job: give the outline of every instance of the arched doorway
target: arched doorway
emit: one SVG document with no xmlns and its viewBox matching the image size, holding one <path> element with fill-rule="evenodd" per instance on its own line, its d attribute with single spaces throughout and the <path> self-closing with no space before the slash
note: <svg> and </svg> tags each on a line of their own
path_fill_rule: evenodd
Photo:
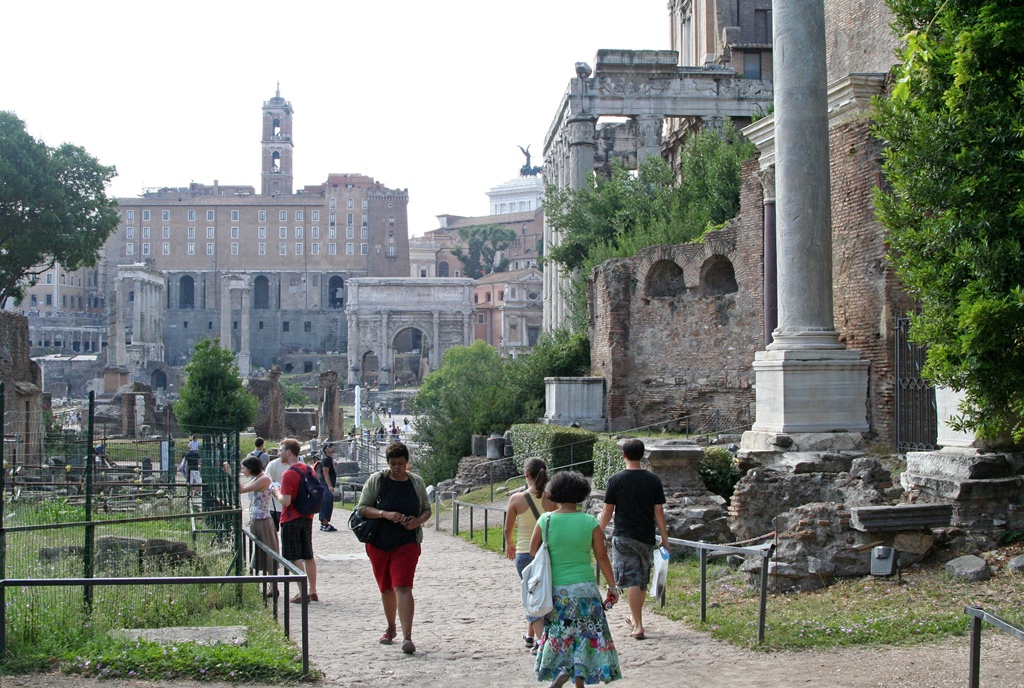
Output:
<svg viewBox="0 0 1024 688">
<path fill-rule="evenodd" d="M 151 376 L 151 386 L 154 390 L 159 389 L 167 390 L 167 376 L 166 372 L 160 369 L 156 369 Z"/>
<path fill-rule="evenodd" d="M 379 360 L 377 354 L 372 351 L 368 351 L 363 355 L 361 363 L 361 383 L 363 387 L 375 387 L 378 385 L 379 373 Z"/>
<path fill-rule="evenodd" d="M 443 261 L 438 264 L 437 269 L 437 273 L 438 277 L 449 277 L 449 266 L 447 262 Z"/>
<path fill-rule="evenodd" d="M 344 280 L 339 276 L 332 276 L 328 283 L 328 304 L 330 308 L 339 309 L 344 307 Z"/>
<path fill-rule="evenodd" d="M 392 358 L 394 362 L 394 387 L 418 387 L 429 370 L 429 340 L 422 330 L 414 327 L 410 327 L 399 331 L 392 340 Z"/>
<path fill-rule="evenodd" d="M 181 277 L 179 284 L 179 309 L 194 309 L 195 283 L 193 277 L 186 275 Z"/>
<path fill-rule="evenodd" d="M 253 309 L 270 309 L 269 298 L 269 279 L 265 276 L 260 275 L 254 280 L 253 293 Z"/>
</svg>

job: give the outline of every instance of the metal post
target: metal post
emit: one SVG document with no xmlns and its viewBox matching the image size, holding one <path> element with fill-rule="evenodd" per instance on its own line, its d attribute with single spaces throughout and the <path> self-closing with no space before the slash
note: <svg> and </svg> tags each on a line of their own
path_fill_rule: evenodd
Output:
<svg viewBox="0 0 1024 688">
<path fill-rule="evenodd" d="M 971 623 L 969 669 L 968 688 L 980 688 L 980 654 L 981 646 L 982 618 L 979 616 L 972 616 Z"/>
<path fill-rule="evenodd" d="M 434 509 L 435 531 L 438 532 L 440 531 L 440 508 L 441 504 L 440 495 L 440 491 L 435 491 L 433 497 L 434 495 Z"/>
<path fill-rule="evenodd" d="M 472 540 L 474 531 L 474 508 L 471 504 L 469 507 L 469 539 Z"/>
<path fill-rule="evenodd" d="M 238 476 L 240 476 L 240 433 L 236 430 L 234 434 L 234 451 L 232 471 L 233 480 L 229 477 L 225 476 L 227 483 L 227 495 L 230 502 L 238 511 L 235 521 L 235 534 L 236 570 L 236 575 L 240 576 L 244 575 L 244 567 L 242 559 L 243 551 L 243 539 L 242 535 L 243 519 L 240 497 Z M 240 583 L 237 587 L 237 598 L 240 605 L 243 601 L 243 587 Z"/>
<path fill-rule="evenodd" d="M 89 396 L 89 408 L 85 477 L 85 517 L 84 568 L 83 578 L 93 578 L 95 541 L 95 527 L 92 521 L 92 498 L 95 468 L 95 460 L 93 456 L 94 444 L 95 400 L 95 391 L 90 391 Z M 91 609 L 93 598 L 93 586 L 87 585 L 83 587 L 84 600 L 86 607 Z"/>
<path fill-rule="evenodd" d="M 4 467 L 5 411 L 5 383 L 0 380 L 0 582 L 6 578 L 5 560 L 6 542 L 3 507 L 6 485 L 6 471 Z M 6 586 L 0 584 L 0 657 L 7 657 L 6 634 Z"/>
<path fill-rule="evenodd" d="M 707 600 L 707 550 L 702 547 L 699 550 L 700 572 L 700 619 L 701 623 L 706 622 Z"/>
<path fill-rule="evenodd" d="M 309 635 L 308 612 L 309 597 L 307 593 L 308 579 L 303 579 L 299 581 L 299 591 L 301 602 L 301 627 L 302 649 L 302 668 L 303 676 L 309 675 Z M 284 604 L 288 605 L 290 601 L 286 600 Z"/>
<path fill-rule="evenodd" d="M 488 540 L 488 511 L 489 511 L 486 507 L 484 510 L 484 520 L 483 535 L 484 543 L 487 544 Z"/>
<path fill-rule="evenodd" d="M 772 551 L 771 548 L 766 555 L 762 557 L 760 581 L 759 616 L 758 629 L 758 645 L 764 641 L 765 634 L 766 614 L 767 592 L 768 583 L 769 561 Z"/>
</svg>

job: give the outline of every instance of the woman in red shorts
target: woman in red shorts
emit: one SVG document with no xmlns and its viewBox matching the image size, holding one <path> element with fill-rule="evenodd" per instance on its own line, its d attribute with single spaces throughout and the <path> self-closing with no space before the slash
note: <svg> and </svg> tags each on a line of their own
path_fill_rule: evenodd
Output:
<svg viewBox="0 0 1024 688">
<path fill-rule="evenodd" d="M 415 652 L 411 631 L 415 605 L 412 593 L 413 580 L 422 542 L 422 524 L 431 517 L 431 509 L 423 480 L 417 475 L 408 471 L 409 453 L 405 444 L 396 441 L 387 447 L 386 454 L 389 468 L 371 475 L 365 484 L 356 510 L 364 519 L 382 519 L 372 543 L 365 545 L 380 590 L 387 626 L 378 642 L 390 645 L 397 636 L 396 623 L 396 611 L 401 624 L 403 637 L 402 649 L 406 654 Z"/>
</svg>

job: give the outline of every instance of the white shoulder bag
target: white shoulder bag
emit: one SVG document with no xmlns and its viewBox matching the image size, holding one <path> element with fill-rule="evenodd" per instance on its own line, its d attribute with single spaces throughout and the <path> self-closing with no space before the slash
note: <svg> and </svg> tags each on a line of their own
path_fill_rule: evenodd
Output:
<svg viewBox="0 0 1024 688">
<path fill-rule="evenodd" d="M 551 515 L 549 514 L 545 526 L 543 541 L 532 562 L 524 568 L 521 583 L 522 602 L 527 614 L 534 617 L 542 617 L 553 610 L 551 564 L 547 544 Z"/>
</svg>

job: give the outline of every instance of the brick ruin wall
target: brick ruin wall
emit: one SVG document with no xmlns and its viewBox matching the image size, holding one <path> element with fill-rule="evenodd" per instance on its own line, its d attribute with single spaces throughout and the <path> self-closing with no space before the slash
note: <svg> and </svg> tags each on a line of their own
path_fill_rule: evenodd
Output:
<svg viewBox="0 0 1024 688">
<path fill-rule="evenodd" d="M 723 230 L 709 233 L 701 244 L 649 248 L 632 258 L 609 261 L 595 269 L 590 291 L 591 319 L 591 351 L 593 372 L 607 380 L 606 411 L 611 429 L 622 430 L 702 412 L 717 412 L 741 425 L 753 422 L 754 396 L 753 354 L 763 348 L 763 197 L 754 161 L 744 166 L 740 214 Z M 913 301 L 904 294 L 885 258 L 885 239 L 881 225 L 875 220 L 872 193 L 880 180 L 881 144 L 870 135 L 870 120 L 861 117 L 838 124 L 830 132 L 833 239 L 834 323 L 842 341 L 869 361 L 867 438 L 894 445 L 894 317 L 911 309 Z M 701 262 L 717 252 L 734 266 L 738 290 L 732 294 L 705 295 L 699 286 Z M 674 298 L 645 296 L 645 275 L 658 260 L 673 260 L 682 267 L 686 288 Z"/>
<path fill-rule="evenodd" d="M 0 378 L 4 383 L 4 415 L 2 420 L 4 437 L 16 439 L 13 445 L 5 445 L 5 459 L 10 466 L 22 463 L 37 465 L 41 463 L 45 454 L 43 410 L 44 400 L 41 390 L 41 372 L 39 366 L 30 358 L 28 318 L 19 314 L 0 310 Z"/>
<path fill-rule="evenodd" d="M 590 288 L 591 314 L 591 350 L 593 373 L 607 379 L 606 413 L 611 429 L 620 430 L 702 414 L 704 419 L 691 421 L 691 431 L 704 425 L 709 415 L 721 418 L 714 423 L 721 428 L 749 424 L 754 402 L 752 360 L 762 343 L 763 208 L 755 161 L 744 166 L 741 194 L 741 213 L 725 229 L 709 232 L 701 243 L 650 247 L 632 258 L 610 261 L 596 268 Z M 707 270 L 724 258 L 731 265 L 735 280 L 735 291 L 707 289 Z M 679 288 L 654 288 L 669 261 L 683 270 Z"/>
</svg>

